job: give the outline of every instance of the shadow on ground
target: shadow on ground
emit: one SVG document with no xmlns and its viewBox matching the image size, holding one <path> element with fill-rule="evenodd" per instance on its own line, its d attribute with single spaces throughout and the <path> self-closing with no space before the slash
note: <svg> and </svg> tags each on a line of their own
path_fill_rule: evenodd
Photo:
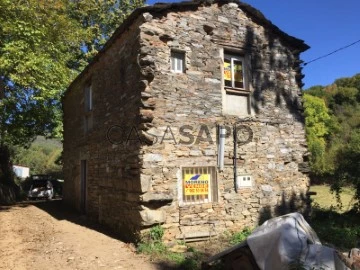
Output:
<svg viewBox="0 0 360 270">
<path fill-rule="evenodd" d="M 105 226 L 97 223 L 94 221 L 72 209 L 63 204 L 62 199 L 56 199 L 51 201 L 30 201 L 22 202 L 9 206 L 0 206 L 0 211 L 10 211 L 14 207 L 27 207 L 32 205 L 44 211 L 53 217 L 58 220 L 65 220 L 78 225 L 83 226 L 89 229 L 93 230 L 117 240 L 124 242 L 119 235 L 113 232 L 112 230 Z M 152 263 L 160 270 L 167 270 L 188 269 L 166 262 L 158 261 Z M 136 251 L 134 246 L 133 251 Z M 133 247 L 132 244 L 128 246 Z"/>
<path fill-rule="evenodd" d="M 0 212 L 8 212 L 10 211 L 12 207 L 16 206 L 18 207 L 22 207 L 24 208 L 29 206 L 31 204 L 27 203 L 18 203 L 20 204 L 4 205 L 0 205 Z"/>
</svg>

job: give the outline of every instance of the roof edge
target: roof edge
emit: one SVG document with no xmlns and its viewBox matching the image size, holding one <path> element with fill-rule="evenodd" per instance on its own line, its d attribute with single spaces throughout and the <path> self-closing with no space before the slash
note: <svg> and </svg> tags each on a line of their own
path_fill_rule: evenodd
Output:
<svg viewBox="0 0 360 270">
<path fill-rule="evenodd" d="M 235 3 L 257 23 L 271 30 L 287 43 L 297 50 L 300 53 L 305 51 L 310 48 L 304 41 L 288 34 L 281 30 L 269 20 L 257 9 L 246 3 L 236 0 L 197 0 L 193 1 L 186 1 L 174 3 L 156 3 L 151 6 L 146 6 L 135 9 L 121 24 L 114 32 L 113 34 L 105 44 L 101 50 L 97 53 L 93 59 L 79 74 L 70 84 L 62 96 L 63 99 L 67 93 L 80 79 L 98 60 L 124 31 L 142 14 L 147 12 L 158 13 L 168 10 L 174 10 L 190 8 L 197 8 L 201 6 L 209 6 L 213 4 L 219 4 L 221 5 L 231 3 Z"/>
</svg>

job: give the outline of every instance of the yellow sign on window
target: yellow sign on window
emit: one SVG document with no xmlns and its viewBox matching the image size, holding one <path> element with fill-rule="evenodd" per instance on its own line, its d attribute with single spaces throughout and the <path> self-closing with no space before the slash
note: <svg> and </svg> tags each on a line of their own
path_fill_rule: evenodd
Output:
<svg viewBox="0 0 360 270">
<path fill-rule="evenodd" d="M 232 80 L 231 73 L 231 63 L 229 62 L 224 62 L 224 79 L 230 81 Z"/>
<path fill-rule="evenodd" d="M 184 181 L 184 194 L 187 195 L 207 195 L 209 191 L 209 188 L 210 174 L 185 174 Z"/>
<path fill-rule="evenodd" d="M 243 75 L 242 62 L 240 61 L 234 61 L 234 80 L 237 82 L 243 82 Z"/>
</svg>

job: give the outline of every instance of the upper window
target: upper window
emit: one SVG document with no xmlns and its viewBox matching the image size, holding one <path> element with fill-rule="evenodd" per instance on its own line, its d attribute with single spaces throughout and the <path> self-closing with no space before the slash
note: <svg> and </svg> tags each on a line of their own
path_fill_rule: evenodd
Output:
<svg viewBox="0 0 360 270">
<path fill-rule="evenodd" d="M 237 54 L 233 52 L 226 51 L 224 52 L 223 81 L 224 85 L 223 100 L 223 112 L 227 114 L 241 116 L 246 116 L 251 115 L 251 98 L 250 87 L 249 70 L 247 70 L 249 66 L 248 59 L 246 56 Z"/>
<path fill-rule="evenodd" d="M 171 55 L 171 71 L 178 73 L 184 73 L 185 69 L 185 53 L 181 52 L 173 52 L 172 50 Z"/>
<path fill-rule="evenodd" d="M 85 88 L 85 108 L 86 112 L 88 112 L 92 111 L 93 107 L 93 99 L 92 86 L 90 85 Z"/>
<path fill-rule="evenodd" d="M 84 124 L 84 129 L 85 133 L 86 133 L 92 129 L 93 125 L 93 94 L 92 87 L 93 86 L 89 85 L 84 89 L 84 103 L 85 107 Z"/>
<path fill-rule="evenodd" d="M 224 83 L 225 87 L 235 88 L 236 89 L 245 89 L 244 63 L 244 58 L 240 56 L 225 53 L 224 56 Z"/>
<path fill-rule="evenodd" d="M 195 204 L 213 202 L 218 202 L 218 188 L 216 174 L 216 167 L 183 167 L 182 170 L 182 202 L 185 204 Z"/>
</svg>

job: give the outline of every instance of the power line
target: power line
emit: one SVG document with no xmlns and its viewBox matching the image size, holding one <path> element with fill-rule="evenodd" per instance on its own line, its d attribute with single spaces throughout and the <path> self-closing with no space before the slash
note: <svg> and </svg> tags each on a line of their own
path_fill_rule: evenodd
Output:
<svg viewBox="0 0 360 270">
<path fill-rule="evenodd" d="M 327 54 L 314 59 L 303 64 L 305 66 L 309 64 L 310 63 L 314 62 L 323 58 L 325 58 L 340 51 L 350 47 L 360 42 L 360 40 L 358 40 L 350 44 L 340 48 Z"/>
</svg>

